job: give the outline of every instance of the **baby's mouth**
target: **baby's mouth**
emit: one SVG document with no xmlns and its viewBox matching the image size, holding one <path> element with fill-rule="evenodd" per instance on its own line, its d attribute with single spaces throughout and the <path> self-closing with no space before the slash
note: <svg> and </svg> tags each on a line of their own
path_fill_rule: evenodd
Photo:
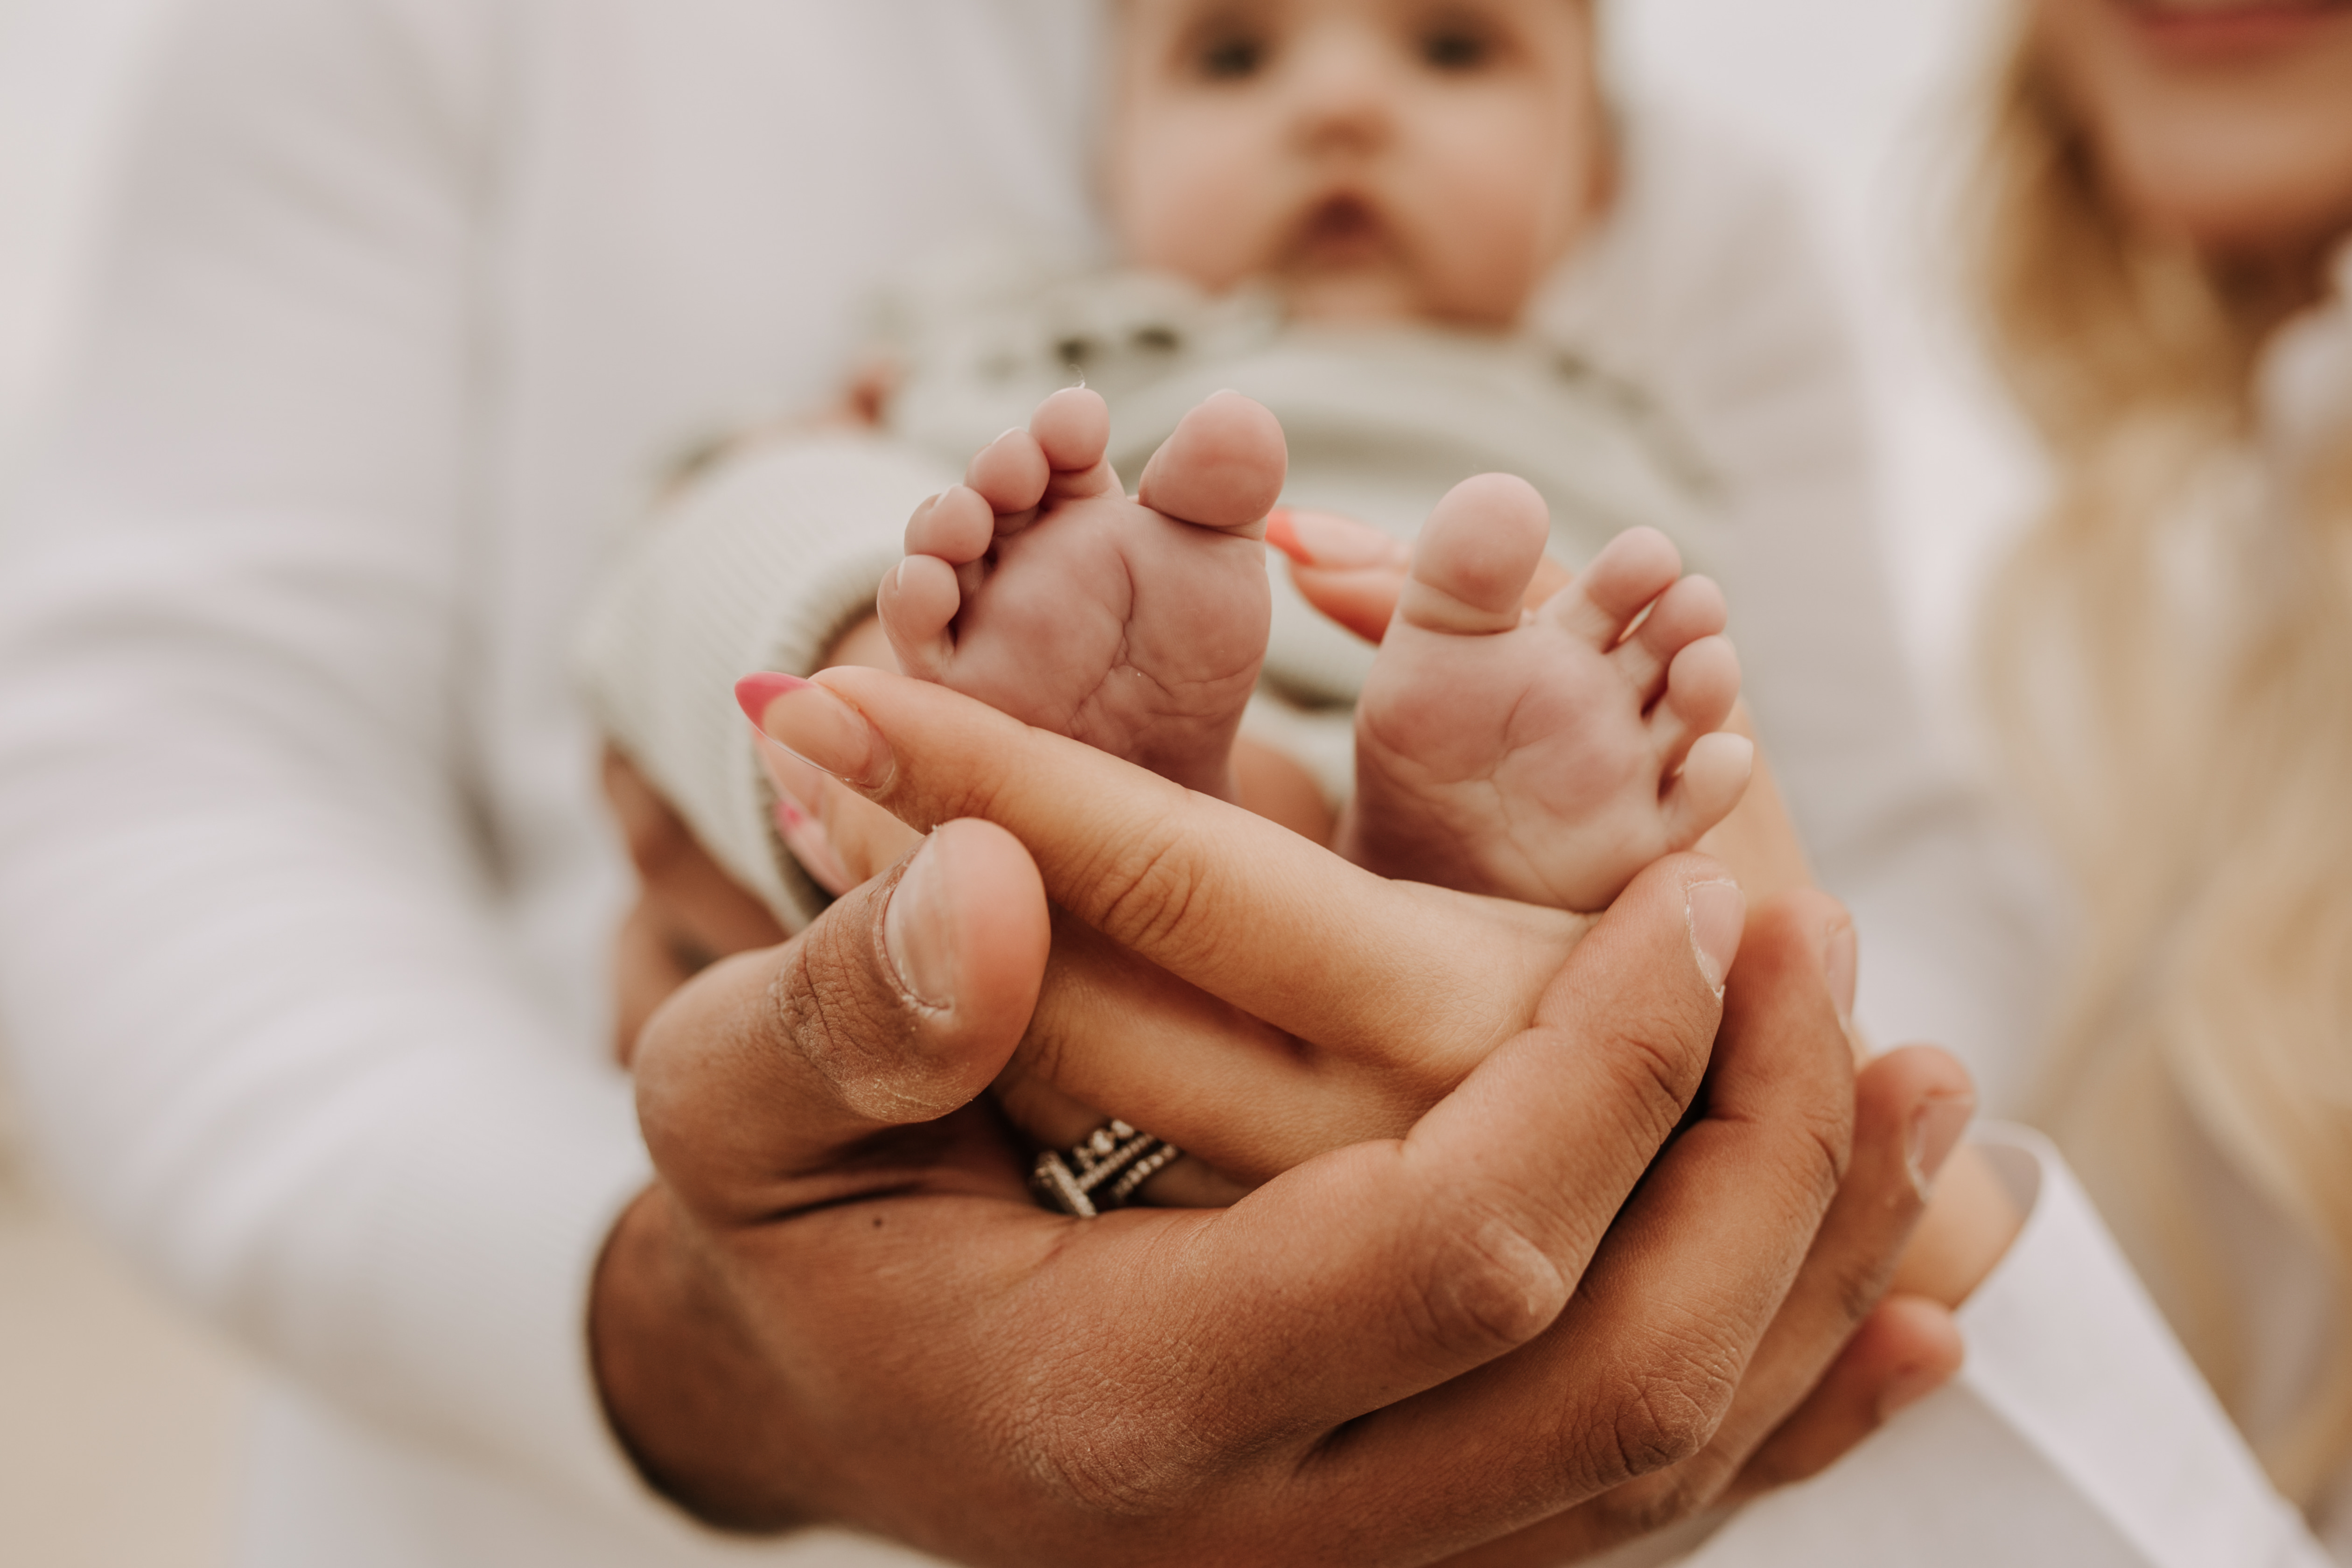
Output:
<svg viewBox="0 0 2352 1568">
<path fill-rule="evenodd" d="M 1384 257 L 1391 246 L 1387 226 L 1371 203 L 1355 193 L 1336 193 L 1316 203 L 1306 214 L 1292 249 L 1298 263 L 1310 270 L 1342 269 L 1362 266 Z"/>
</svg>

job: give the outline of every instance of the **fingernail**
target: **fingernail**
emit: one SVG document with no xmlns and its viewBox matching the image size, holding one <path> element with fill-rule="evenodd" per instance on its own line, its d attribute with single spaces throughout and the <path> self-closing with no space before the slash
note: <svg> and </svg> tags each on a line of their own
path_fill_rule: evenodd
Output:
<svg viewBox="0 0 2352 1568">
<path fill-rule="evenodd" d="M 754 730 L 753 738 L 759 759 L 777 797 L 805 816 L 816 812 L 827 783 L 827 776 L 767 736 L 764 731 Z"/>
<path fill-rule="evenodd" d="M 1830 933 L 1825 945 L 1825 977 L 1829 992 L 1843 1026 L 1851 1029 L 1856 991 L 1858 970 L 1857 937 L 1853 924 L 1847 920 Z"/>
<path fill-rule="evenodd" d="M 1882 1422 L 1939 1389 L 1948 1379 L 1948 1374 L 1936 1367 L 1914 1366 L 1896 1373 L 1883 1389 L 1878 1405 L 1878 1415 Z"/>
<path fill-rule="evenodd" d="M 760 672 L 744 678 L 735 685 L 738 702 L 763 733 L 807 763 L 862 790 L 877 790 L 889 781 L 892 759 L 887 747 L 866 719 L 825 688 L 797 677 L 773 672 Z"/>
<path fill-rule="evenodd" d="M 1281 509 L 1286 522 L 1287 543 L 1276 539 L 1270 519 L 1267 539 L 1301 564 L 1318 568 L 1345 569 L 1390 564 L 1401 568 L 1409 564 L 1410 552 L 1402 542 L 1369 525 L 1336 514 L 1299 509 Z"/>
<path fill-rule="evenodd" d="M 884 921 L 884 942 L 888 961 L 903 991 L 914 1001 L 933 1010 L 945 1010 L 952 1005 L 954 965 L 951 919 L 939 840 L 934 834 L 916 854 L 892 892 Z"/>
<path fill-rule="evenodd" d="M 756 728 L 762 728 L 766 708 L 778 697 L 801 689 L 812 683 L 801 678 L 779 672 L 762 671 L 742 677 L 736 684 L 734 689 L 739 705 Z"/>
<path fill-rule="evenodd" d="M 779 837 L 810 879 L 830 895 L 840 896 L 856 884 L 824 826 L 801 809 L 788 797 L 778 795 L 773 814 Z"/>
<path fill-rule="evenodd" d="M 1930 1194 L 1933 1182 L 1952 1153 L 1973 1118 L 1976 1107 L 1973 1096 L 1947 1094 L 1929 1097 L 1915 1113 L 1906 1138 L 1906 1163 L 1913 1184 L 1924 1201 Z"/>
<path fill-rule="evenodd" d="M 1693 947 L 1703 978 L 1718 998 L 1722 995 L 1725 979 L 1736 957 L 1744 931 L 1746 904 L 1744 893 L 1736 882 L 1726 879 L 1695 884 L 1686 889 L 1686 918 Z"/>
</svg>

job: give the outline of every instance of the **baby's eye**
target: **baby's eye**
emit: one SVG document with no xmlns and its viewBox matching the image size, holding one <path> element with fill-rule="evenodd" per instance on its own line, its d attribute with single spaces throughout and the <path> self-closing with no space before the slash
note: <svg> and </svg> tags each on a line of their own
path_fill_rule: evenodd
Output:
<svg viewBox="0 0 2352 1568">
<path fill-rule="evenodd" d="M 1421 53 L 1425 65 L 1444 72 L 1475 71 L 1488 63 L 1494 51 L 1491 40 L 1481 32 L 1466 26 L 1448 26 L 1431 29 L 1421 39 Z"/>
<path fill-rule="evenodd" d="M 1196 67 L 1202 77 L 1212 80 L 1240 80 L 1255 76 L 1263 68 L 1268 51 L 1265 39 L 1256 36 L 1238 32 L 1215 35 L 1201 44 L 1196 58 Z"/>
</svg>

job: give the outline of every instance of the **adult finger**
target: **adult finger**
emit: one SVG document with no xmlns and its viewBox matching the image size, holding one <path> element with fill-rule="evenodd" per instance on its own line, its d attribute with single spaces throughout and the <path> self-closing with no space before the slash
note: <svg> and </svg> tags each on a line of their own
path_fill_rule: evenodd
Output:
<svg viewBox="0 0 2352 1568">
<path fill-rule="evenodd" d="M 757 730 L 753 730 L 754 752 L 772 788 L 774 824 L 779 837 L 813 881 L 835 897 L 886 869 L 912 852 L 920 836 L 887 812 L 797 757 Z M 756 674 L 738 683 L 738 701 L 754 717 L 764 703 L 758 694 L 773 683 Z"/>
<path fill-rule="evenodd" d="M 1750 1457 L 1717 1501 L 1735 1504 L 1760 1492 L 1808 1479 L 1827 1468 L 1878 1429 L 1893 1415 L 1943 1385 L 1960 1370 L 1966 1349 L 1951 1310 L 1922 1295 L 1890 1294 L 1870 1310 L 1805 1401 Z"/>
<path fill-rule="evenodd" d="M 1741 898 L 1708 861 L 1683 856 L 1645 871 L 1571 955 L 1538 1004 L 1534 1023 L 1491 1055 L 1404 1137 L 1344 1147 L 1282 1174 L 1222 1214 L 1202 1217 L 1160 1249 L 1165 1268 L 1108 1303 L 1118 1321 L 1156 1321 L 1181 1344 L 1222 1341 L 1216 1359 L 1187 1366 L 1178 1399 L 1241 1447 L 1318 1437 L 1331 1427 L 1456 1377 L 1538 1337 L 1559 1315 L 1619 1208 L 1675 1124 L 1705 1070 L 1719 1010 L 1716 983 L 1739 942 Z M 1556 1425 L 1558 1389 L 1531 1407 L 1520 1395 L 1494 1389 L 1482 1408 L 1503 1411 L 1506 1443 Z M 1368 1466 L 1402 1472 L 1444 1462 L 1432 1449 L 1462 1437 L 1454 1432 L 1384 1442 Z M 1096 1221 L 1063 1257 L 1083 1268 L 1087 1243 L 1112 1244 L 1118 1230 Z M 1585 1363 L 1576 1377 L 1624 1386 L 1606 1360 Z M 1167 1323 L 1164 1302 L 1189 1300 L 1184 1322 Z M 1672 1284 L 1712 1301 L 1716 1293 L 1678 1274 Z M 1562 1501 L 1539 1477 L 1520 1477 L 1538 1495 Z M 1253 1325 L 1245 1337 L 1210 1329 L 1233 1322 Z"/>
<path fill-rule="evenodd" d="M 840 900 L 806 931 L 782 946 L 740 954 L 706 970 L 667 1002 L 642 1031 L 635 1068 L 640 1120 L 655 1160 L 679 1197 L 709 1221 L 731 1222 L 829 1197 L 805 1185 L 840 1150 L 883 1129 L 934 1121 L 972 1100 L 1000 1070 L 1027 1026 L 1045 969 L 1049 931 L 1044 893 L 1027 855 L 1001 827 L 971 822 L 947 824 L 902 866 Z M 871 1179 L 864 1168 L 844 1180 Z"/>
<path fill-rule="evenodd" d="M 1890 1315 L 1874 1312 L 1925 1205 L 1931 1184 L 1964 1131 L 1975 1094 L 1966 1069 L 1946 1052 L 1912 1046 L 1873 1058 L 1857 1076 L 1855 1157 L 1800 1282 L 1775 1328 L 1779 1391 L 1764 1386 L 1743 1423 L 1727 1423 L 1721 1459 L 1726 1471 L 1744 1466 L 1747 1489 L 1802 1478 L 1830 1462 L 1880 1425 L 1891 1411 L 1933 1389 L 1958 1369 L 1960 1347 L 1948 1310 L 1919 1297 Z M 1804 1345 L 1843 1340 L 1835 1363 L 1809 1376 Z"/>
<path fill-rule="evenodd" d="M 1370 525 L 1339 514 L 1294 508 L 1278 510 L 1268 518 L 1266 542 L 1288 556 L 1291 580 L 1305 599 L 1320 613 L 1369 642 L 1381 643 L 1409 574 L 1410 551 L 1403 542 Z M 1523 606 L 1533 611 L 1572 580 L 1572 571 L 1549 554 L 1540 561 L 1522 596 Z"/>
<path fill-rule="evenodd" d="M 1042 1083 L 1158 1134 L 1216 1168 L 1249 1181 L 1264 1181 L 1318 1154 L 1369 1138 L 1398 1138 L 1462 1076 L 1403 1052 L 1392 1071 L 1350 1071 L 1346 1061 L 1300 1047 L 1292 1036 L 1133 955 L 1066 913 L 1057 915 L 1047 984 L 1008 1077 Z M 1017 1122 L 1053 1136 L 1029 1115 L 1017 1087 L 1003 1102 Z"/>
<path fill-rule="evenodd" d="M 1507 1500 L 1540 1496 L 1547 1474 L 1600 1475 L 1613 1486 L 1693 1459 L 1713 1441 L 1806 1258 L 1846 1165 L 1853 1104 L 1851 1058 L 1832 1009 L 1817 1017 L 1783 993 L 1826 996 L 1819 950 L 1786 901 L 1750 921 L 1714 1053 L 1702 1110 L 1652 1166 L 1552 1330 L 1518 1353 L 1363 1422 L 1331 1458 L 1354 1466 L 1368 1520 L 1393 1519 L 1396 1510 L 1474 1510 L 1490 1520 Z M 1601 1530 L 1608 1521 L 1590 1516 L 1554 1528 Z M 1811 973 L 1793 973 L 1790 961 L 1811 946 Z M 1846 1336 L 1840 1328 L 1822 1359 Z"/>
<path fill-rule="evenodd" d="M 1466 1563 L 1543 1564 L 1585 1555 L 1708 1507 L 1815 1473 L 1863 1439 L 1895 1409 L 1947 1379 L 1958 1364 L 1958 1339 L 1948 1310 L 1916 1297 L 1882 1307 L 1881 1294 L 1922 1206 L 1916 1170 L 1938 1163 L 1958 1129 L 1944 1110 L 1968 1087 L 1965 1072 L 1944 1052 L 1916 1047 L 1873 1061 L 1856 1081 L 1853 1151 L 1832 1205 L 1719 1426 L 1699 1452 L 1470 1555 Z M 1835 942 L 1844 916 L 1824 894 L 1781 900 L 1752 922 L 1727 1005 L 1726 1039 L 1763 1032 L 1811 1036 L 1827 1043 L 1843 1037 L 1835 989 L 1851 980 Z"/>
<path fill-rule="evenodd" d="M 1465 1071 L 1526 1023 L 1528 1007 L 1590 922 L 1590 917 L 1380 879 L 1264 818 L 1171 783 L 1079 742 L 1031 728 L 953 691 L 872 669 L 832 668 L 767 702 L 761 721 L 770 736 L 919 829 L 959 817 L 986 818 L 1008 829 L 1030 849 L 1051 899 L 1116 942 L 1192 984 L 1328 1051 L 1388 1059 L 1416 1052 L 1435 1053 Z M 1442 925 L 1451 939 L 1433 943 L 1428 932 Z"/>
<path fill-rule="evenodd" d="M 1631 1519 L 1674 1517 L 1712 1502 L 1776 1431 L 1790 1427 L 1774 1458 L 1755 1471 L 1759 1487 L 1779 1473 L 1790 1479 L 1827 1463 L 1878 1425 L 1896 1383 L 1949 1374 L 1950 1329 L 1916 1311 L 1888 1317 L 1834 1378 L 1825 1378 L 1882 1298 L 1926 1203 L 1920 1161 L 1940 1165 L 1960 1127 L 1943 1113 L 1946 1107 L 1973 1099 L 1965 1070 L 1948 1055 L 1929 1047 L 1914 1047 L 1872 1060 L 1855 1079 L 1853 1154 L 1800 1273 L 1766 1335 L 1721 1427 L 1700 1457 L 1648 1486 L 1629 1489 L 1617 1501 Z M 1811 892 L 1781 901 L 1775 930 L 1752 931 L 1747 955 L 1761 972 L 1776 966 L 1792 977 L 1821 974 L 1844 916 L 1824 894 Z M 1829 992 L 1819 984 L 1758 986 L 1753 980 L 1727 1001 L 1727 1027 L 1842 1032 Z M 1922 1149 L 1923 1137 L 1943 1145 Z"/>
</svg>

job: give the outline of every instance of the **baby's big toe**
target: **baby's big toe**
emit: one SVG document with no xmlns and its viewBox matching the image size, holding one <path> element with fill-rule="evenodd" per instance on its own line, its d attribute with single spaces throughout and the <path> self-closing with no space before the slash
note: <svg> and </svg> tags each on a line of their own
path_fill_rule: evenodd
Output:
<svg viewBox="0 0 2352 1568">
<path fill-rule="evenodd" d="M 1473 476 L 1454 487 L 1435 506 L 1415 542 L 1410 577 L 1398 601 L 1398 613 L 1407 624 L 1440 632 L 1471 635 L 1507 631 L 1521 624 L 1524 598 L 1550 536 L 1548 509 L 1539 493 L 1525 480 L 1503 473 Z"/>
<path fill-rule="evenodd" d="M 1277 419 L 1261 405 L 1234 392 L 1219 392 L 1191 411 L 1145 466 L 1137 498 L 1147 506 L 1178 521 L 1219 530 L 1244 531 L 1260 524 L 1279 496 L 1286 473 L 1286 446 Z"/>
</svg>

